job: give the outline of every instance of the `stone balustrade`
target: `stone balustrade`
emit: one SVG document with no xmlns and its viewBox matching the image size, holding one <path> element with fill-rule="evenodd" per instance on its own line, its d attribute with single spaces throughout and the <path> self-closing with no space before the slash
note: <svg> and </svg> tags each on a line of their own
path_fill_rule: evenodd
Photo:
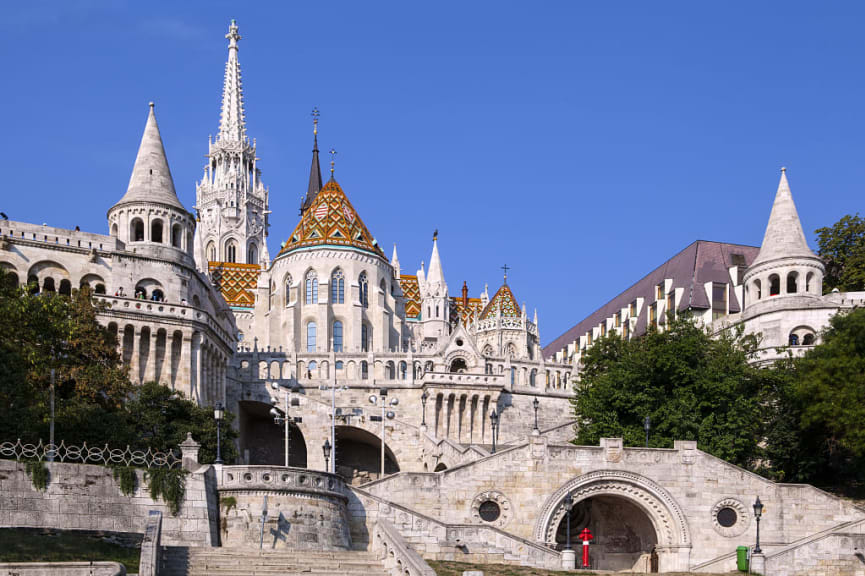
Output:
<svg viewBox="0 0 865 576">
<path fill-rule="evenodd" d="M 311 470 L 304 468 L 289 468 L 277 466 L 257 465 L 232 465 L 223 467 L 222 472 L 218 477 L 218 490 L 223 491 L 290 491 L 314 493 L 345 499 L 345 484 L 341 477 L 326 472 Z"/>
<path fill-rule="evenodd" d="M 412 549 L 399 532 L 388 520 L 382 518 L 377 521 L 374 527 L 372 547 L 373 551 L 379 554 L 389 575 L 394 576 L 435 576 L 435 572 L 417 552 Z"/>
<path fill-rule="evenodd" d="M 108 316 L 112 312 L 121 314 L 125 311 L 133 312 L 137 314 L 144 313 L 162 319 L 171 319 L 205 324 L 225 342 L 231 342 L 234 336 L 230 336 L 212 316 L 205 311 L 192 306 L 178 303 L 171 303 L 137 299 L 132 297 L 110 296 L 95 295 L 94 300 L 104 302 L 108 307 Z"/>
</svg>

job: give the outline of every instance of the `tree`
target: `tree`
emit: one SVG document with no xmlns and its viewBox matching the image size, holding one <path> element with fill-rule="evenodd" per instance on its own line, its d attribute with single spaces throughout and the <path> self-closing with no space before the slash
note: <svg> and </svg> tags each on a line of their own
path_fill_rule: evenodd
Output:
<svg viewBox="0 0 865 576">
<path fill-rule="evenodd" d="M 757 346 L 755 340 L 738 332 L 722 334 L 714 338 L 686 315 L 675 319 L 670 318 L 664 331 L 651 330 L 643 337 L 625 341 L 615 333 L 598 341 L 588 351 L 574 401 L 579 430 L 576 441 L 581 444 L 596 444 L 601 437 L 622 437 L 626 445 L 639 446 L 644 444 L 644 418 L 649 415 L 651 421 L 650 446 L 671 447 L 674 439 L 696 439 L 699 448 L 726 460 L 744 466 L 749 466 L 757 460 L 761 428 L 758 394 L 764 376 L 747 361 Z"/>
<path fill-rule="evenodd" d="M 865 219 L 861 218 L 858 213 L 854 216 L 846 215 L 832 226 L 820 228 L 816 231 L 818 238 L 818 255 L 824 262 L 826 269 L 826 273 L 824 277 L 824 291 L 828 293 L 835 288 L 841 291 L 856 291 L 865 289 Z"/>
</svg>

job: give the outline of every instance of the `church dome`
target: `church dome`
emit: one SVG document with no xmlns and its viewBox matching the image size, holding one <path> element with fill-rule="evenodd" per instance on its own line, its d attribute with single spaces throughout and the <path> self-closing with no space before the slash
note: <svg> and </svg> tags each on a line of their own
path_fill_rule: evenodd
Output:
<svg viewBox="0 0 865 576">
<path fill-rule="evenodd" d="M 384 254 L 341 188 L 335 180 L 330 180 L 315 196 L 303 213 L 300 221 L 282 248 L 277 258 L 297 250 L 321 246 L 356 248 L 385 258 Z"/>
</svg>

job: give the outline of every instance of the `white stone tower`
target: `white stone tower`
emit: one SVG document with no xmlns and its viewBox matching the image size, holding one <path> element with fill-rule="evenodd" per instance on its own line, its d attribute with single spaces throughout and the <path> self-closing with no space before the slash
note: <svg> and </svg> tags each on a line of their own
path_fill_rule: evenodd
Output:
<svg viewBox="0 0 865 576">
<path fill-rule="evenodd" d="M 195 257 L 198 268 L 207 273 L 209 261 L 251 264 L 267 266 L 269 257 L 266 241 L 268 233 L 268 190 L 262 183 L 257 163 L 255 143 L 250 144 L 246 131 L 240 66 L 238 60 L 238 41 L 242 38 L 233 19 L 226 37 L 229 41 L 229 53 L 226 65 L 219 131 L 215 141 L 209 141 L 208 163 L 204 170 L 204 175 L 196 190 L 196 209 L 199 221 L 195 241 Z"/>
<path fill-rule="evenodd" d="M 783 169 L 763 241 L 758 255 L 746 272 L 743 278 L 745 289 L 745 312 L 766 306 L 776 307 L 782 302 L 792 298 L 819 298 L 822 294 L 822 284 L 825 270 L 822 262 L 809 248 L 801 225 L 786 176 L 786 169 Z"/>
<path fill-rule="evenodd" d="M 418 280 L 421 299 L 421 322 L 424 339 L 436 339 L 448 336 L 450 332 L 450 305 L 447 286 L 443 273 L 437 245 L 437 230 L 433 237 L 433 246 L 428 273 L 424 274 L 423 268 L 418 271 Z"/>
</svg>

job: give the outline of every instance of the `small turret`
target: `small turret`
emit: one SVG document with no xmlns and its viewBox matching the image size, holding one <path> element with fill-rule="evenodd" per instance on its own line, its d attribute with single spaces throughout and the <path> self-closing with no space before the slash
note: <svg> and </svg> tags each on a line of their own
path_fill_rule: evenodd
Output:
<svg viewBox="0 0 865 576">
<path fill-rule="evenodd" d="M 422 310 L 421 314 L 424 338 L 436 338 L 447 336 L 450 330 L 450 305 L 447 285 L 445 281 L 437 244 L 438 231 L 436 230 L 433 236 L 433 248 L 428 272 L 424 275 L 422 267 L 418 274 Z"/>
</svg>

